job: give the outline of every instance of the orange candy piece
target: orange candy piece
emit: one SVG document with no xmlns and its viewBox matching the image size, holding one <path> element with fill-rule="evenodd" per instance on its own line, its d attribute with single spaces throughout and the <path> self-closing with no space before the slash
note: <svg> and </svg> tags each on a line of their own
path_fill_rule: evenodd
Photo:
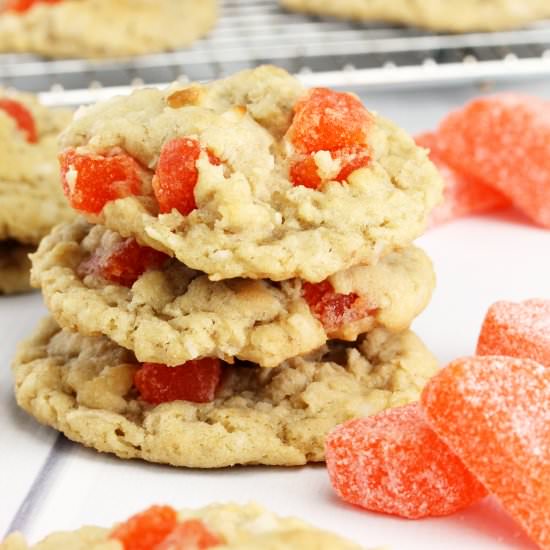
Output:
<svg viewBox="0 0 550 550">
<path fill-rule="evenodd" d="M 78 271 L 80 276 L 91 274 L 101 277 L 111 282 L 125 286 L 131 287 L 138 278 L 148 270 L 160 268 L 169 259 L 167 255 L 149 247 L 140 246 L 135 240 L 130 238 L 121 242 L 114 248 L 106 252 L 100 249 L 95 252 L 90 258 L 80 264 Z"/>
<path fill-rule="evenodd" d="M 298 152 L 306 154 L 313 153 L 321 150 L 334 151 L 339 149 L 361 145 L 366 145 L 368 129 L 372 121 L 372 117 L 358 98 L 348 93 L 337 92 L 324 88 L 312 88 L 305 97 L 297 102 L 294 108 L 295 114 L 287 135 Z"/>
<path fill-rule="evenodd" d="M 63 189 L 73 208 L 82 211 L 95 214 L 100 213 L 106 203 L 119 198 L 140 194 L 141 188 L 140 172 L 141 168 L 133 158 L 126 154 L 116 154 L 111 156 L 93 155 L 81 155 L 73 149 L 68 149 L 59 155 L 61 169 Z"/>
<path fill-rule="evenodd" d="M 124 550 L 152 550 L 159 544 L 176 528 L 177 522 L 177 512 L 172 508 L 168 506 L 153 506 L 148 509 L 129 518 L 126 522 L 121 524 L 111 532 L 110 538 L 118 540 L 122 543 Z"/>
<path fill-rule="evenodd" d="M 437 133 L 439 150 L 444 161 L 454 168 L 495 188 L 511 200 L 514 205 L 534 221 L 542 226 L 550 228 L 550 102 L 532 97 L 509 94 L 503 94 L 475 100 L 462 109 L 450 114 L 442 123 Z"/>
<path fill-rule="evenodd" d="M 416 137 L 416 142 L 420 146 L 430 149 L 430 158 L 437 167 L 445 182 L 444 201 L 431 212 L 430 219 L 430 227 L 440 225 L 461 217 L 497 210 L 509 206 L 511 202 L 498 191 L 487 185 L 477 177 L 468 175 L 461 171 L 453 168 L 444 160 L 438 147 L 438 138 L 436 133 L 426 133 Z"/>
<path fill-rule="evenodd" d="M 429 424 L 466 466 L 502 504 L 507 511 L 521 524 L 536 543 L 545 550 L 550 548 L 550 369 L 530 360 L 498 356 L 479 356 L 455 360 L 428 383 L 422 395 L 422 406 Z"/>
<path fill-rule="evenodd" d="M 427 424 L 417 403 L 391 409 L 374 416 L 350 420 L 332 431 L 326 440 L 326 460 L 331 483 L 343 500 L 371 511 L 384 513 L 412 519 L 451 514 L 472 504 L 486 495 L 484 487 L 468 472 L 463 464 Z"/>
<path fill-rule="evenodd" d="M 197 519 L 190 519 L 176 526 L 174 530 L 169 534 L 163 542 L 155 547 L 154 550 L 205 550 L 223 544 L 223 540 L 211 532 L 201 520 Z"/>
<path fill-rule="evenodd" d="M 189 361 L 182 365 L 172 367 L 160 364 L 150 363 L 144 363 L 134 376 L 134 383 L 140 394 L 141 399 L 152 404 L 157 404 L 179 400 L 184 400 L 199 403 L 205 403 L 214 400 L 216 391 L 221 379 L 222 369 L 220 360 L 216 358 L 204 358 L 202 359 Z"/>
<path fill-rule="evenodd" d="M 347 295 L 335 293 L 334 289 L 329 281 L 324 281 L 316 284 L 304 282 L 302 288 L 303 296 L 313 313 L 323 325 L 327 332 L 330 332 L 338 329 L 345 324 L 349 324 L 364 318 L 371 314 L 375 311 L 367 304 L 365 300 L 353 292 Z"/>
<path fill-rule="evenodd" d="M 197 208 L 194 195 L 194 190 L 198 180 L 198 171 L 196 165 L 202 150 L 200 143 L 196 139 L 188 138 L 175 138 L 164 145 L 161 151 L 153 184 L 153 190 L 159 205 L 160 213 L 168 213 L 175 209 L 185 216 Z M 215 165 L 219 165 L 220 161 L 213 154 L 208 153 L 210 162 Z"/>
<path fill-rule="evenodd" d="M 0 110 L 4 111 L 9 116 L 14 119 L 20 131 L 25 135 L 25 139 L 30 143 L 36 143 L 38 139 L 36 125 L 32 114 L 22 103 L 8 98 L 0 98 Z"/>
<path fill-rule="evenodd" d="M 370 150 L 366 147 L 352 147 L 331 152 L 332 159 L 340 161 L 341 165 L 340 171 L 332 180 L 341 182 L 346 180 L 353 171 L 368 166 L 370 162 Z M 312 154 L 292 163 L 290 170 L 290 179 L 296 185 L 301 185 L 310 188 L 316 189 L 322 186 L 323 181 L 319 175 L 317 165 Z"/>
<path fill-rule="evenodd" d="M 6 0 L 3 6 L 0 11 L 13 11 L 17 12 L 22 13 L 31 9 L 34 5 L 42 3 L 51 4 L 55 4 L 60 2 L 63 0 Z"/>
<path fill-rule="evenodd" d="M 535 360 L 550 369 L 550 300 L 538 299 L 533 299 L 518 303 L 500 301 L 491 306 L 485 318 L 478 341 L 476 354 L 481 355 L 502 355 Z"/>
</svg>

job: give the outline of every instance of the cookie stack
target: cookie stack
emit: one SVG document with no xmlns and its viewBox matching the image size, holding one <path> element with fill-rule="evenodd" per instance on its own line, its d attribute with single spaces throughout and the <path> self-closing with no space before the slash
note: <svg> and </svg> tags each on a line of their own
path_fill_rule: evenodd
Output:
<svg viewBox="0 0 550 550">
<path fill-rule="evenodd" d="M 429 258 L 410 243 L 423 231 L 428 214 L 441 197 L 441 179 L 423 149 L 393 123 L 367 110 L 354 95 L 323 89 L 305 90 L 297 80 L 275 67 L 260 67 L 208 85 L 175 85 L 166 90 L 146 89 L 81 110 L 62 137 L 61 164 L 64 190 L 71 204 L 86 218 L 56 227 L 33 256 L 32 282 L 41 288 L 52 315 L 20 349 L 14 364 L 17 402 L 37 419 L 60 430 L 75 441 L 119 456 L 192 467 L 219 467 L 237 464 L 297 465 L 324 459 L 324 438 L 328 431 L 343 421 L 416 400 L 423 385 L 436 369 L 434 358 L 408 327 L 430 299 L 435 280 Z"/>
<path fill-rule="evenodd" d="M 35 250 L 41 239 L 58 223 L 75 217 L 69 207 L 59 187 L 59 173 L 57 159 L 57 136 L 71 119 L 71 112 L 66 110 L 51 110 L 40 104 L 35 97 L 29 94 L 9 92 L 0 89 L 0 294 L 9 294 L 30 290 L 29 274 L 30 264 L 27 254 Z"/>
</svg>

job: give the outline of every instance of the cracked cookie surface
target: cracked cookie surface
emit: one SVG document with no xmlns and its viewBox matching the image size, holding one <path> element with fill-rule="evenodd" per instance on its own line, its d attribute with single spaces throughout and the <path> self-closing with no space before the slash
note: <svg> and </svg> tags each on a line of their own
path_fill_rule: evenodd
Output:
<svg viewBox="0 0 550 550">
<path fill-rule="evenodd" d="M 183 264 L 208 274 L 211 281 L 239 277 L 279 280 L 297 277 L 314 284 L 357 263 L 375 263 L 383 254 L 407 245 L 424 231 L 428 213 L 441 197 L 442 180 L 427 155 L 404 131 L 382 117 L 367 111 L 355 96 L 323 89 L 305 90 L 298 81 L 280 69 L 265 66 L 204 86 L 193 84 L 186 87 L 177 84 L 164 91 L 147 89 L 81 110 L 62 138 L 65 189 L 74 206 L 86 214 L 90 221 L 102 223 L 120 234 L 178 258 Z M 116 171 L 111 187 L 106 182 L 99 191 L 95 183 Z M 312 127 L 321 117 L 324 128 Z M 173 200 L 180 200 L 179 207 L 171 207 Z M 176 198 L 176 191 L 188 194 Z M 182 182 L 190 188 L 182 191 Z"/>
<path fill-rule="evenodd" d="M 202 404 L 174 400 L 154 407 L 138 399 L 132 382 L 139 367 L 133 354 L 104 337 L 88 337 L 63 330 L 49 317 L 40 326 L 33 336 L 21 345 L 13 365 L 16 398 L 19 405 L 39 421 L 62 432 L 71 439 L 102 452 L 109 452 L 126 459 L 136 458 L 179 466 L 202 468 L 224 467 L 238 464 L 297 465 L 324 460 L 324 437 L 334 426 L 354 417 L 374 414 L 386 408 L 404 404 L 417 400 L 424 385 L 437 369 L 437 361 L 410 330 L 394 336 L 379 328 L 351 345 L 333 342 L 309 356 L 292 359 L 273 369 L 264 369 L 248 364 L 224 365 L 222 379 L 213 401 Z"/>
<path fill-rule="evenodd" d="M 37 244 L 44 235 L 56 224 L 74 217 L 61 190 L 59 168 L 57 157 L 57 140 L 60 132 L 69 122 L 72 115 L 71 111 L 46 108 L 38 102 L 33 95 L 20 93 L 8 93 L 0 89 L 0 240 L 13 239 L 25 244 Z M 18 124 L 17 120 L 1 107 L 4 101 L 13 102 L 21 107 L 30 119 L 27 124 L 32 127 L 32 142 Z"/>
<path fill-rule="evenodd" d="M 200 520 L 208 530 L 221 539 L 221 543 L 208 547 L 217 550 L 360 550 L 359 546 L 336 535 L 313 527 L 298 519 L 279 516 L 255 504 L 213 504 L 197 510 L 185 509 L 178 512 L 177 519 L 179 524 L 192 520 Z M 112 529 L 93 527 L 85 527 L 73 532 L 54 533 L 35 545 L 29 546 L 20 534 L 13 534 L 0 544 L 0 550 L 57 550 L 61 548 L 68 550 L 123 550 L 123 545 L 117 540 L 110 539 L 111 533 L 115 532 L 117 525 Z"/>
<path fill-rule="evenodd" d="M 27 11 L 21 13 L 6 11 L 0 14 L 0 51 L 11 52 L 31 52 L 50 57 L 89 57 L 94 58 L 138 55 L 176 49 L 187 46 L 210 30 L 217 18 L 217 4 L 216 0 L 131 0 L 63 0 L 56 3 L 37 3 Z"/>
<path fill-rule="evenodd" d="M 518 27 L 533 21 L 550 17 L 550 4 L 545 0 L 393 0 L 389 2 L 382 0 L 281 0 L 282 5 L 288 9 L 330 16 L 367 21 L 385 21 L 400 24 L 422 27 L 435 30 L 456 32 L 487 31 Z"/>
<path fill-rule="evenodd" d="M 435 278 L 430 260 L 420 249 L 412 246 L 386 256 L 373 266 L 357 266 L 331 276 L 323 285 L 305 285 L 297 279 L 277 283 L 242 279 L 212 282 L 204 274 L 189 269 L 176 260 L 167 259 L 164 266 L 147 271 L 129 286 L 107 280 L 95 271 L 81 271 L 90 263 L 90 259 L 117 249 L 124 240 L 117 234 L 101 226 L 90 226 L 84 219 L 56 227 L 42 242 L 37 253 L 33 255 L 32 283 L 41 288 L 50 312 L 63 327 L 88 335 L 104 334 L 117 343 L 133 351 L 139 361 L 177 365 L 199 357 L 238 358 L 271 368 L 285 360 L 317 349 L 329 339 L 352 340 L 378 326 L 394 332 L 405 330 L 428 303 L 435 284 Z M 326 298 L 327 283 L 332 295 Z"/>
</svg>

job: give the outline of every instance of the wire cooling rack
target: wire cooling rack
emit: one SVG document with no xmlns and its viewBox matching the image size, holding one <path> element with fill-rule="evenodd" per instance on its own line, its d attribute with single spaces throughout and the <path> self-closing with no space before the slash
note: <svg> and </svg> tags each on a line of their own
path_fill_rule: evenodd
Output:
<svg viewBox="0 0 550 550">
<path fill-rule="evenodd" d="M 352 23 L 288 13 L 279 7 L 277 0 L 221 0 L 221 18 L 217 27 L 210 35 L 187 50 L 108 61 L 90 61 L 79 59 L 46 61 L 30 55 L 0 55 L 0 84 L 33 91 L 58 90 L 80 90 L 64 96 L 64 103 L 78 103 L 94 100 L 102 96 L 97 88 L 168 82 L 176 79 L 207 80 L 263 63 L 275 63 L 300 76 L 306 84 L 348 87 L 442 84 L 465 80 L 510 78 L 514 79 L 525 76 L 550 75 L 550 21 L 541 22 L 521 30 L 491 33 L 443 34 L 429 33 L 416 29 L 382 25 Z"/>
</svg>

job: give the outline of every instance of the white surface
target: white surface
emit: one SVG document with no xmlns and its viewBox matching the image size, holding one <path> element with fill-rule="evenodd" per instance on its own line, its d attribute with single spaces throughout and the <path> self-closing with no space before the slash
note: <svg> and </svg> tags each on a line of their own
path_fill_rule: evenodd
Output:
<svg viewBox="0 0 550 550">
<path fill-rule="evenodd" d="M 283 514 L 294 514 L 371 546 L 383 544 L 402 550 L 424 549 L 442 545 L 446 549 L 478 549 L 533 548 L 515 524 L 490 500 L 449 518 L 418 521 L 407 521 L 366 513 L 339 503 L 332 494 L 324 468 L 320 466 L 288 469 L 276 468 L 239 468 L 215 471 L 182 470 L 136 462 L 126 462 L 67 443 L 62 445 L 46 491 L 25 525 L 26 534 L 34 541 L 53 530 L 75 528 L 84 523 L 108 525 L 154 502 L 174 504 L 178 506 L 198 506 L 213 501 L 257 501 Z M 431 231 L 419 241 L 435 262 L 439 282 L 432 304 L 415 324 L 415 328 L 443 363 L 473 351 L 481 322 L 487 307 L 497 299 L 521 299 L 537 296 L 550 297 L 550 232 L 535 228 L 513 214 L 505 213 L 497 216 L 464 220 Z M 0 469 L 2 477 L 0 524 L 4 529 L 11 520 L 31 479 L 45 458 L 53 439 L 50 433 L 38 428 L 15 409 L 6 384 L 6 370 L 2 375 L 1 409 L 3 421 L 0 443 Z M 39 296 L 0 300 L 0 329 L 3 336 L 3 359 L 12 352 L 15 340 L 30 329 L 43 312 Z"/>
</svg>

